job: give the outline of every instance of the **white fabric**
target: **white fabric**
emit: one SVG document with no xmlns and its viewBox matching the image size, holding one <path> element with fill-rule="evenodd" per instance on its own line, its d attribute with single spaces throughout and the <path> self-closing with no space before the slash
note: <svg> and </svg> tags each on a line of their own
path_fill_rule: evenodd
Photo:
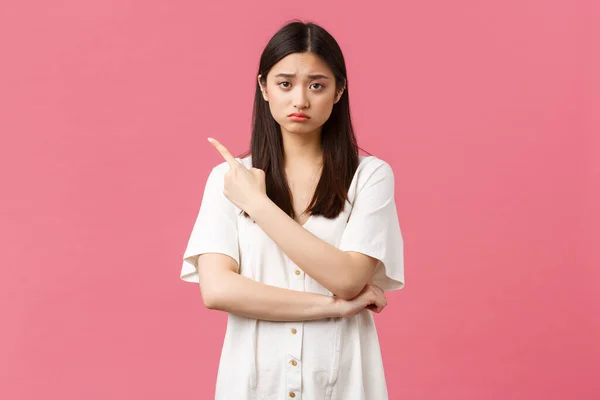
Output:
<svg viewBox="0 0 600 400">
<path fill-rule="evenodd" d="M 291 399 L 290 392 L 294 393 L 294 400 L 384 400 L 388 398 L 380 348 L 376 329 L 371 311 L 366 310 L 350 318 L 330 318 L 313 321 L 287 322 L 274 322 L 247 318 L 229 314 L 216 385 L 216 400 L 258 400 Z M 208 179 L 199 213 L 184 254 L 180 278 L 189 282 L 198 282 L 197 259 L 201 253 L 219 253 L 228 255 L 238 262 L 240 274 L 263 283 L 293 290 L 332 295 L 332 293 L 299 269 L 251 219 L 245 217 L 223 194 L 223 177 L 229 166 L 223 163 L 213 169 Z M 322 239 L 344 251 L 355 251 L 380 259 L 373 282 L 387 291 L 402 289 L 404 285 L 403 241 L 394 200 L 394 174 L 389 164 L 373 156 L 361 156 L 359 166 L 353 178 L 346 207 L 338 217 L 330 220 L 319 216 L 311 216 L 303 227 Z M 251 156 L 239 160 L 247 167 L 251 168 Z"/>
</svg>

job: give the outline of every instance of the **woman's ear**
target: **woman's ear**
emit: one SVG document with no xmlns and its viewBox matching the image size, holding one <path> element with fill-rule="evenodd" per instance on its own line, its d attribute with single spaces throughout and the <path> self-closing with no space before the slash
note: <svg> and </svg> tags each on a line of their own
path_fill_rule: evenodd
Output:
<svg viewBox="0 0 600 400">
<path fill-rule="evenodd" d="M 266 87 L 263 87 L 262 82 L 261 84 L 261 79 L 262 75 L 260 73 L 257 78 L 258 83 L 264 99 L 266 101 L 268 101 L 268 97 L 266 91 Z"/>
<path fill-rule="evenodd" d="M 334 104 L 338 102 L 342 96 L 344 91 L 345 91 L 346 85 L 345 81 L 344 84 L 341 89 L 338 90 Z"/>
</svg>

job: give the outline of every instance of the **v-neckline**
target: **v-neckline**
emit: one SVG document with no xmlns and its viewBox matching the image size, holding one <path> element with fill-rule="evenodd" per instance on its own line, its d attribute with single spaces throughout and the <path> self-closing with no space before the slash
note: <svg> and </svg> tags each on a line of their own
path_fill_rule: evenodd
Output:
<svg viewBox="0 0 600 400">
<path fill-rule="evenodd" d="M 350 187 L 352 187 L 352 185 L 357 177 L 360 167 L 368 158 L 375 157 L 371 155 L 370 156 L 366 156 L 361 160 L 360 161 L 354 174 L 353 177 Z M 300 225 L 300 223 L 296 221 L 301 227 L 306 228 L 306 227 L 313 217 L 312 213 L 304 223 Z"/>
<path fill-rule="evenodd" d="M 301 227 L 305 228 L 306 226 L 312 218 L 313 217 L 312 213 L 311 215 L 309 215 L 307 219 L 304 223 L 300 225 Z"/>
<path fill-rule="evenodd" d="M 360 168 L 364 163 L 367 159 L 374 157 L 373 155 L 364 156 L 365 157 L 361 160 L 360 160 L 353 177 L 350 187 L 351 187 L 357 177 Z M 306 228 L 306 227 L 313 218 L 313 215 L 311 214 L 306 221 L 302 224 L 296 221 L 295 222 L 299 224 L 302 228 Z M 252 156 L 250 155 L 247 157 L 250 164 L 251 167 L 252 165 Z M 362 157 L 362 156 L 359 156 L 359 158 Z"/>
</svg>

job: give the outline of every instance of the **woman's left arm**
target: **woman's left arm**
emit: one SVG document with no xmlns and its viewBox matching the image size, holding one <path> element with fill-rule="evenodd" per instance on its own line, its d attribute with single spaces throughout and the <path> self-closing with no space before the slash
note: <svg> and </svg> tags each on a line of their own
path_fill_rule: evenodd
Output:
<svg viewBox="0 0 600 400">
<path fill-rule="evenodd" d="M 346 252 L 339 249 L 319 238 L 301 226 L 265 196 L 254 203 L 247 212 L 260 227 L 280 248 L 288 257 L 306 273 L 338 297 L 348 300 L 357 296 L 370 280 L 375 270 L 378 260 L 358 252 Z"/>
</svg>

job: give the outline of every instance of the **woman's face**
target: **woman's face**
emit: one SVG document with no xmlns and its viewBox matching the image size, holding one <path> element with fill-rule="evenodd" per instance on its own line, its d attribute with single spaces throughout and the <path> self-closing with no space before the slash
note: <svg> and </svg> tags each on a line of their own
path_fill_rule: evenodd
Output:
<svg viewBox="0 0 600 400">
<path fill-rule="evenodd" d="M 332 111 L 333 106 L 341 97 L 343 90 L 336 92 L 334 75 L 326 63 L 311 52 L 289 54 L 272 67 L 267 76 L 266 87 L 260 83 L 261 75 L 257 77 L 263 93 L 263 97 L 268 103 L 272 115 L 283 131 L 296 134 L 319 133 L 323 124 L 327 121 Z M 303 121 L 294 121 L 289 115 L 296 112 L 306 114 L 309 118 Z"/>
</svg>

